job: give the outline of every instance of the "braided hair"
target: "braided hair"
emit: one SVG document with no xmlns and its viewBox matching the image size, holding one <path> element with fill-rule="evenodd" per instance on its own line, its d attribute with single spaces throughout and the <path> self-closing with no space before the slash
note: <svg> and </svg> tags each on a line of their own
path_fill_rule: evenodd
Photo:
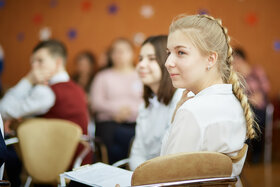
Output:
<svg viewBox="0 0 280 187">
<path fill-rule="evenodd" d="M 240 102 L 242 107 L 246 122 L 247 130 L 247 138 L 251 139 L 255 138 L 257 134 L 255 130 L 259 128 L 257 124 L 254 120 L 254 114 L 252 110 L 248 101 L 247 95 L 245 93 L 245 89 L 238 74 L 234 71 L 232 66 L 233 56 L 233 51 L 230 45 L 230 38 L 228 34 L 227 28 L 222 25 L 222 21 L 211 16 L 207 15 L 193 15 L 189 16 L 183 15 L 175 19 L 170 26 L 169 33 L 171 33 L 179 29 L 188 35 L 189 34 L 191 42 L 199 49 L 202 55 L 209 55 L 214 52 L 218 53 L 217 66 L 218 64 L 218 69 L 224 83 L 232 84 L 233 93 Z"/>
</svg>

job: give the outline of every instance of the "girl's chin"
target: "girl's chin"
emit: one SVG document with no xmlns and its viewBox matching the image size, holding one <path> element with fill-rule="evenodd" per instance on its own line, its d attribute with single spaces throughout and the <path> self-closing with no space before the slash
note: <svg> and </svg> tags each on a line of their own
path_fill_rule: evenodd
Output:
<svg viewBox="0 0 280 187">
<path fill-rule="evenodd" d="M 185 85 L 177 81 L 174 81 L 172 80 L 173 87 L 178 88 L 183 88 L 183 89 L 187 87 L 183 86 Z"/>
</svg>

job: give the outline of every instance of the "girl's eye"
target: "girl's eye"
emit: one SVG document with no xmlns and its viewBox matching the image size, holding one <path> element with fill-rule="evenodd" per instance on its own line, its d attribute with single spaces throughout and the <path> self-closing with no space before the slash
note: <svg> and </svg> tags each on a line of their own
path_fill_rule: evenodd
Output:
<svg viewBox="0 0 280 187">
<path fill-rule="evenodd" d="M 38 62 L 40 65 L 43 64 L 43 60 L 42 59 L 38 59 Z"/>
<path fill-rule="evenodd" d="M 138 62 L 141 62 L 143 58 L 141 57 L 139 57 L 138 60 Z"/>
<path fill-rule="evenodd" d="M 170 51 L 166 51 L 167 56 L 171 55 L 170 54 Z"/>
<path fill-rule="evenodd" d="M 182 55 L 186 54 L 186 53 L 182 51 L 178 51 L 178 55 Z"/>
</svg>

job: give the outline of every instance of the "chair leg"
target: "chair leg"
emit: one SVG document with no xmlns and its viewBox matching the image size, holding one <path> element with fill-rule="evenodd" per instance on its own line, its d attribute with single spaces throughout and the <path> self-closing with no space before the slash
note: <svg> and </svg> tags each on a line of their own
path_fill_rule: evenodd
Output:
<svg viewBox="0 0 280 187">
<path fill-rule="evenodd" d="M 32 181 L 32 177 L 30 176 L 29 175 L 24 186 L 25 187 L 29 187 Z"/>
</svg>

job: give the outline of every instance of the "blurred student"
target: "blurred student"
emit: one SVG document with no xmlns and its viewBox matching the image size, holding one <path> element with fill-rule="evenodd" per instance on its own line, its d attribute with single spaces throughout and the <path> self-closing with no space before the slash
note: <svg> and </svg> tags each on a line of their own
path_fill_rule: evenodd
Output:
<svg viewBox="0 0 280 187">
<path fill-rule="evenodd" d="M 180 17 L 170 25 L 167 46 L 168 56 L 165 64 L 172 80 L 174 87 L 186 89 L 180 101 L 172 123 L 163 140 L 161 155 L 165 155 L 183 152 L 211 151 L 223 153 L 230 157 L 235 156 L 240 157 L 239 161 L 233 163 L 232 175 L 237 176 L 241 173 L 246 155 L 246 150 L 245 141 L 247 138 L 251 139 L 256 136 L 253 119 L 253 113 L 250 108 L 248 101 L 237 75 L 232 69 L 232 49 L 229 43 L 230 39 L 225 28 L 219 20 L 207 15 L 193 15 Z M 187 91 L 191 91 L 196 95 L 193 97 L 187 97 Z M 242 149 L 245 151 L 242 155 Z"/>
<path fill-rule="evenodd" d="M 84 51 L 79 53 L 75 59 L 75 71 L 73 75 L 72 76 L 72 80 L 78 84 L 80 86 L 81 86 L 87 95 L 87 102 L 89 114 L 90 118 L 88 128 L 88 133 L 93 139 L 95 136 L 95 129 L 94 116 L 90 115 L 92 114 L 90 106 L 89 97 L 90 87 L 97 69 L 97 61 L 95 56 L 89 51 Z"/>
<path fill-rule="evenodd" d="M 167 56 L 166 53 L 167 36 L 163 35 L 158 36 L 153 36 L 146 39 L 142 44 L 136 69 L 144 85 L 144 93 L 143 98 L 145 102 L 141 105 L 137 119 L 136 132 L 135 138 L 133 142 L 132 148 L 130 153 L 129 164 L 131 170 L 135 170 L 139 165 L 148 160 L 160 155 L 161 144 L 162 138 L 170 123 L 172 115 L 177 103 L 182 95 L 182 91 L 176 90 L 173 86 L 170 78 L 164 64 Z"/>
<path fill-rule="evenodd" d="M 88 95 L 89 93 L 91 84 L 95 73 L 96 72 L 97 62 L 95 57 L 91 52 L 87 51 L 82 51 L 84 52 L 79 53 L 75 61 L 75 71 L 72 77 L 72 81 L 73 79 L 77 84 L 81 86 Z"/>
<path fill-rule="evenodd" d="M 142 93 L 142 85 L 133 65 L 134 55 L 133 46 L 130 41 L 124 38 L 119 38 L 114 41 L 109 51 L 109 59 L 108 68 L 101 71 L 96 75 L 92 85 L 90 95 L 91 106 L 95 115 L 96 125 L 96 135 L 102 139 L 108 148 L 109 160 L 111 164 L 128 156 L 128 150 L 131 138 L 135 135 L 135 123 L 139 105 L 142 101 L 141 97 Z"/>
<path fill-rule="evenodd" d="M 31 58 L 31 69 L 28 74 L 19 81 L 19 83 L 8 91 L 0 102 L 0 112 L 4 120 L 6 120 L 6 125 L 11 120 L 25 117 L 38 116 L 45 118 L 57 118 L 71 121 L 79 125 L 83 129 L 83 134 L 87 134 L 88 116 L 86 100 L 86 97 L 84 92 L 77 84 L 70 80 L 69 76 L 65 69 L 67 54 L 65 46 L 60 41 L 54 40 L 49 40 L 38 43 L 33 50 Z M 91 156 L 89 153 L 83 163 L 91 163 Z M 77 154 L 82 150 L 82 146 L 79 145 Z M 8 170 L 9 164 L 14 165 L 12 161 L 6 164 Z M 13 168 L 11 172 L 16 171 Z M 5 127 L 9 130 L 9 126 Z M 18 169 L 14 166 L 11 167 Z M 14 176 L 17 174 L 11 174 Z"/>
<path fill-rule="evenodd" d="M 244 51 L 240 48 L 235 48 L 233 55 L 234 58 L 233 63 L 233 68 L 243 76 L 246 82 L 246 88 L 249 100 L 250 103 L 255 114 L 255 120 L 259 125 L 262 132 L 265 127 L 266 117 L 266 108 L 269 102 L 268 95 L 270 88 L 270 84 L 266 75 L 264 71 L 261 67 L 257 65 L 253 66 L 248 63 L 246 55 Z M 260 163 L 262 155 L 263 136 L 263 132 L 260 136 L 260 139 L 251 141 L 252 150 L 252 154 L 251 161 L 254 163 Z"/>
</svg>

